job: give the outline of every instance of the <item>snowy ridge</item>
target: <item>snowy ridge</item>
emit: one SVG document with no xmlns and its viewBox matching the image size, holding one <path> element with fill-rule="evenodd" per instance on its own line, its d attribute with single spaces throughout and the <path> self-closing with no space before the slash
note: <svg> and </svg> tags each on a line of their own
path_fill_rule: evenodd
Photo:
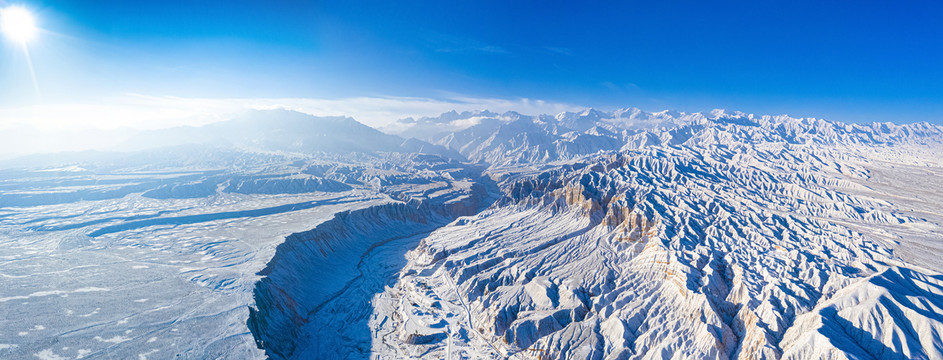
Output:
<svg viewBox="0 0 943 360">
<path fill-rule="evenodd" d="M 659 133 L 660 142 L 601 156 L 533 175 L 510 175 L 501 185 L 505 195 L 493 208 L 435 231 L 413 251 L 397 285 L 382 296 L 409 299 L 397 306 L 377 306 L 376 314 L 378 333 L 402 331 L 442 335 L 430 344 L 410 345 L 387 335 L 373 338 L 375 353 L 447 357 L 446 351 L 471 357 L 578 358 L 747 358 L 814 357 L 857 358 L 885 354 L 908 358 L 938 358 L 943 321 L 937 310 L 943 297 L 938 278 L 900 260 L 888 246 L 905 233 L 939 238 L 940 224 L 905 214 L 899 196 L 870 181 L 874 172 L 902 166 L 872 160 L 860 145 L 892 144 L 896 147 L 940 144 L 939 126 L 842 125 L 817 120 L 721 115 L 714 118 L 700 117 L 686 125 Z M 902 311 L 922 317 L 912 328 L 898 314 Z M 927 300 L 900 300 L 899 288 Z M 540 153 L 525 141 L 516 155 Z M 922 183 L 893 188 L 919 192 Z M 846 343 L 863 348 L 864 352 L 849 351 Z M 868 286 L 854 285 L 873 275 Z M 580 114 L 596 123 L 599 115 Z M 458 149 L 474 160 L 476 153 Z M 578 125 L 581 120 L 558 116 Z"/>
<path fill-rule="evenodd" d="M 943 314 L 943 276 L 927 274 L 907 268 L 893 267 L 861 280 L 839 291 L 829 300 L 819 305 L 812 311 L 797 318 L 794 326 L 787 331 L 783 339 L 784 359 L 828 358 L 933 359 L 943 358 L 943 344 L 940 339 L 941 325 L 940 314 Z M 835 333 L 845 335 L 837 341 L 829 339 L 826 335 Z M 823 346 L 818 343 L 825 343 L 832 346 Z"/>
<path fill-rule="evenodd" d="M 704 146 L 710 144 L 725 144 L 769 142 L 799 144 L 939 144 L 943 135 L 943 128 L 926 123 L 899 125 L 888 123 L 876 123 L 868 125 L 845 124 L 818 119 L 748 114 L 718 110 L 708 113 L 682 113 L 667 111 L 652 113 L 633 108 L 608 112 L 591 109 L 578 113 L 567 112 L 552 116 L 548 115 L 528 116 L 512 112 L 499 115 L 489 112 L 448 113 L 439 118 L 407 119 L 399 124 L 407 129 L 398 132 L 403 137 L 416 137 L 454 150 L 474 161 L 481 161 L 494 165 L 505 165 L 575 159 L 601 151 L 629 150 L 658 145 Z"/>
</svg>

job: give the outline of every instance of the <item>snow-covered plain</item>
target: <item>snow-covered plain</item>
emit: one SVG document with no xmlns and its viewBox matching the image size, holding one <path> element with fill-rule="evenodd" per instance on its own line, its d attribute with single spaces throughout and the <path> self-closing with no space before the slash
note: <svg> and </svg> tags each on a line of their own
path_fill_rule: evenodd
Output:
<svg viewBox="0 0 943 360">
<path fill-rule="evenodd" d="M 71 201 L 67 195 L 60 196 L 62 204 L 4 207 L 0 248 L 0 313 L 0 343 L 6 344 L 0 351 L 1 358 L 29 358 L 33 355 L 50 358 L 175 358 L 262 357 L 245 325 L 256 275 L 272 257 L 276 247 L 288 234 L 309 229 L 339 212 L 391 202 L 390 198 L 371 190 L 351 188 L 337 192 L 267 193 L 244 194 L 224 191 L 205 197 L 177 199 L 147 197 L 138 192 L 111 199 Z M 108 181 L 118 176 L 86 173 L 54 177 L 59 182 L 85 183 L 89 185 L 33 187 L 41 183 L 31 176 L 18 179 L 5 178 L 4 186 L 21 188 L 18 194 L 42 192 L 64 194 L 102 189 L 96 183 L 110 182 L 107 187 L 131 186 L 158 177 L 171 184 L 178 178 L 170 174 L 137 174 L 121 176 L 121 182 Z"/>
<path fill-rule="evenodd" d="M 174 147 L 123 154 L 79 154 L 26 158 L 6 163 L 0 185 L 0 329 L 0 358 L 427 358 L 614 359 L 637 358 L 922 358 L 943 359 L 943 180 L 943 128 L 927 124 L 848 125 L 821 120 L 728 113 L 648 113 L 632 108 L 610 112 L 595 111 L 533 116 L 484 112 L 448 113 L 436 118 L 405 119 L 392 126 L 410 140 L 384 134 L 345 118 L 316 118 L 284 111 L 258 112 L 210 127 L 173 129 L 144 135 L 137 144 L 177 141 Z"/>
</svg>

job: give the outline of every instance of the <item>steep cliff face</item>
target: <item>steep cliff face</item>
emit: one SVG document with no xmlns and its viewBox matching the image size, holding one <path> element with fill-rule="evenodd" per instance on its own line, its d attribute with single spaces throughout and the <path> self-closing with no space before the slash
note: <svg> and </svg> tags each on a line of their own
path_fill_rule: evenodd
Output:
<svg viewBox="0 0 943 360">
<path fill-rule="evenodd" d="M 276 255 L 260 273 L 263 277 L 255 287 L 255 307 L 251 308 L 248 324 L 260 347 L 272 358 L 358 358 L 369 352 L 369 348 L 361 348 L 369 340 L 364 302 L 380 291 L 401 260 L 383 254 L 390 248 L 405 252 L 419 237 L 461 216 L 473 214 L 488 205 L 490 195 L 482 184 L 452 185 L 438 196 L 417 200 L 403 194 L 392 194 L 402 200 L 355 211 L 341 213 L 311 230 L 290 235 L 276 250 Z M 341 329 L 337 328 L 339 321 L 347 325 Z"/>
</svg>

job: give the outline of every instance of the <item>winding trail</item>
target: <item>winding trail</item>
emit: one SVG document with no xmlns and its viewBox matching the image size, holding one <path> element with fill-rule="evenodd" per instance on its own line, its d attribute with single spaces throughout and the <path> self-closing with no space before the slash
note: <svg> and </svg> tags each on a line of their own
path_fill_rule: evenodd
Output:
<svg viewBox="0 0 943 360">
<path fill-rule="evenodd" d="M 450 276 L 448 276 L 447 272 L 443 271 L 443 276 L 451 288 L 455 293 L 466 313 L 466 317 L 468 325 L 472 332 L 479 336 L 494 352 L 494 353 L 500 357 L 511 358 L 515 358 L 515 354 L 507 355 L 503 355 L 502 352 L 497 349 L 488 338 L 479 332 L 472 322 L 471 312 L 469 307 L 454 283 Z"/>
</svg>

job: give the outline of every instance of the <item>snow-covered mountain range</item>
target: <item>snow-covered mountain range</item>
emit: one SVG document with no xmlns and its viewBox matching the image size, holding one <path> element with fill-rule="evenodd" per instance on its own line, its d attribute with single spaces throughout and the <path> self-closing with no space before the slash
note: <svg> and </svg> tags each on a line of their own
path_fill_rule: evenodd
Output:
<svg viewBox="0 0 943 360">
<path fill-rule="evenodd" d="M 0 320 L 0 357 L 39 357 L 343 358 L 601 359 L 720 358 L 943 359 L 943 181 L 943 127 L 929 124 L 844 124 L 830 121 L 716 111 L 710 113 L 648 112 L 630 109 L 528 116 L 517 113 L 449 112 L 437 117 L 399 120 L 382 133 L 348 118 L 322 118 L 284 111 L 262 111 L 200 128 L 177 128 L 141 134 L 127 146 L 150 150 L 34 156 L 6 161 L 0 171 L 0 231 L 7 240 L 0 245 L 0 312 L 11 315 Z"/>
<path fill-rule="evenodd" d="M 868 125 L 835 123 L 820 119 L 748 114 L 715 110 L 710 113 L 682 113 L 667 111 L 648 113 L 636 108 L 630 108 L 607 112 L 590 109 L 578 113 L 566 112 L 554 115 L 528 116 L 513 112 L 498 114 L 486 111 L 443 114 L 437 118 L 402 119 L 390 127 L 405 137 L 413 137 L 456 150 L 472 160 L 497 165 L 549 162 L 559 160 L 569 160 L 603 151 L 632 150 L 655 146 L 704 146 L 712 144 L 735 145 L 742 143 L 837 144 L 881 144 L 940 143 L 941 128 L 927 123 L 896 125 L 892 123 L 877 123 Z"/>
</svg>

